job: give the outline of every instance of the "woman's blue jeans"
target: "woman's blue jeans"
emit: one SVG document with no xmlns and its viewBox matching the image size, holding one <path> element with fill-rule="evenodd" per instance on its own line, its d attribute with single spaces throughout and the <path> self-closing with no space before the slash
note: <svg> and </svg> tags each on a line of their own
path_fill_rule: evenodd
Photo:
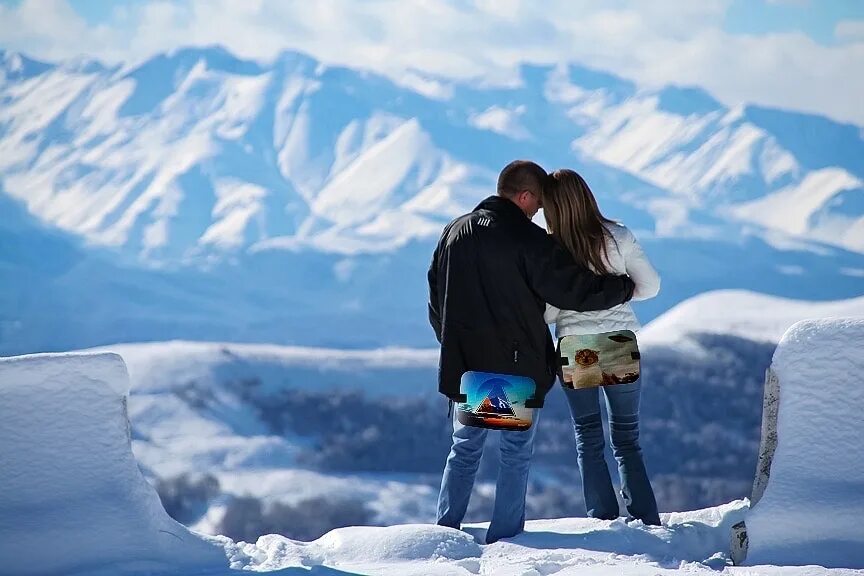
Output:
<svg viewBox="0 0 864 576">
<path fill-rule="evenodd" d="M 660 525 L 660 521 L 655 496 L 648 477 L 639 443 L 639 409 L 641 384 L 638 382 L 583 389 L 565 389 L 574 425 L 578 459 L 582 481 L 584 498 L 588 515 L 593 518 L 612 519 L 619 517 L 619 507 L 604 456 L 604 438 L 599 401 L 600 389 L 605 394 L 613 454 L 618 464 L 623 500 L 629 515 L 648 524 Z"/>
<path fill-rule="evenodd" d="M 524 530 L 527 483 L 539 411 L 535 409 L 533 417 L 534 422 L 531 428 L 525 431 L 502 431 L 500 441 L 500 461 L 492 517 L 486 536 L 487 544 L 518 534 Z M 466 512 L 488 432 L 487 429 L 462 425 L 454 413 L 453 424 L 452 447 L 445 466 L 438 501 L 437 524 L 459 529 Z"/>
</svg>

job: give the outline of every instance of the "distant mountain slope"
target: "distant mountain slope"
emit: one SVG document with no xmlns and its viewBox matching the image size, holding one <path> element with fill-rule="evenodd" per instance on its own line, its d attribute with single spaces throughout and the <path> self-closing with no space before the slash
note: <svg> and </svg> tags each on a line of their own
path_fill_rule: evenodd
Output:
<svg viewBox="0 0 864 576">
<path fill-rule="evenodd" d="M 644 327 L 641 336 L 642 341 L 654 345 L 675 345 L 695 334 L 720 334 L 773 343 L 778 342 L 785 331 L 794 323 L 804 319 L 849 316 L 864 316 L 864 297 L 840 301 L 817 302 L 780 298 L 738 290 L 707 292 L 680 303 Z"/>
<path fill-rule="evenodd" d="M 0 165 L 5 189 L 41 218 L 100 244 L 116 246 L 152 262 L 194 260 L 208 253 L 233 252 L 259 243 L 342 252 L 391 250 L 411 239 L 432 237 L 444 220 L 466 209 L 491 190 L 497 169 L 511 157 L 532 156 L 555 166 L 575 164 L 598 177 L 591 179 L 610 199 L 651 213 L 652 225 L 667 234 L 698 224 L 700 211 L 723 216 L 723 207 L 740 205 L 733 214 L 789 233 L 861 250 L 864 211 L 846 201 L 844 235 L 831 238 L 816 221 L 785 227 L 776 212 L 770 220 L 760 220 L 753 201 L 813 181 L 813 172 L 831 169 L 844 184 L 823 184 L 809 213 L 825 212 L 840 192 L 860 188 L 861 166 L 848 160 L 864 155 L 864 140 L 849 127 L 814 117 L 758 108 L 727 109 L 698 89 L 671 87 L 648 92 L 612 75 L 574 67 L 560 69 L 524 66 L 521 86 L 506 90 L 456 86 L 449 99 L 431 99 L 370 73 L 326 67 L 306 56 L 287 52 L 270 64 L 242 60 L 216 47 L 183 49 L 153 58 L 131 68 L 110 68 L 89 60 L 46 65 L 13 53 L 3 53 L 3 109 L 0 115 Z M 660 205 L 673 200 L 682 206 L 673 223 Z M 619 169 L 657 187 L 623 180 Z M 570 156 L 571 145 L 582 157 Z"/>
</svg>

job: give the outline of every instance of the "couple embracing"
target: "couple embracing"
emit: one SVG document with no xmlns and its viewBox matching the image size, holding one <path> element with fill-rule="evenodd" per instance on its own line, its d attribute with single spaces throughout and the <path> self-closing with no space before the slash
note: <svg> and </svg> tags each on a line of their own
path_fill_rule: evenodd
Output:
<svg viewBox="0 0 864 576">
<path fill-rule="evenodd" d="M 550 174 L 532 161 L 513 161 L 501 171 L 496 194 L 485 199 L 474 210 L 446 225 L 433 256 L 429 272 L 429 318 L 441 347 L 438 390 L 452 401 L 461 399 L 460 382 L 464 373 L 474 371 L 530 377 L 537 386 L 531 405 L 540 407 L 560 372 L 561 360 L 546 323 L 555 323 L 557 338 L 640 328 L 628 301 L 656 296 L 660 279 L 631 232 L 626 227 L 603 216 L 587 183 L 573 170 L 559 170 Z M 638 441 L 640 381 L 603 387 L 609 416 L 613 452 L 618 463 L 623 499 L 629 515 L 648 524 L 661 523 Z M 580 389 L 564 388 L 574 423 L 578 459 L 587 513 L 591 517 L 609 519 L 619 517 L 619 505 L 605 461 L 598 386 Z M 527 480 L 540 410 L 534 410 L 534 425 L 523 431 L 501 431 L 500 462 L 493 513 L 485 541 L 489 543 L 518 534 L 524 529 Z M 444 471 L 438 503 L 437 524 L 461 528 L 488 431 L 484 428 L 463 425 L 454 414 L 452 446 Z M 530 220 L 543 207 L 549 234 Z"/>
</svg>

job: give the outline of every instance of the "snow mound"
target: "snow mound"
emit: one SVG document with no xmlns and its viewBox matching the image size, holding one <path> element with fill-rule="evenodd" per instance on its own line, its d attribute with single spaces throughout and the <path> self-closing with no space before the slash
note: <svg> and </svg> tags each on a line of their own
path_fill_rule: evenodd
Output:
<svg viewBox="0 0 864 576">
<path fill-rule="evenodd" d="M 487 525 L 468 525 L 464 532 L 433 525 L 405 525 L 385 527 L 354 527 L 337 529 L 312 542 L 298 542 L 276 535 L 261 536 L 255 544 L 241 542 L 227 547 L 233 568 L 258 571 L 280 570 L 289 567 L 324 565 L 358 574 L 437 576 L 461 574 L 490 574 L 496 576 L 535 576 L 539 574 L 580 574 L 593 568 L 598 573 L 631 576 L 664 573 L 711 574 L 724 565 L 729 529 L 744 516 L 748 502 L 740 500 L 715 508 L 662 515 L 664 526 L 645 526 L 638 522 L 628 524 L 622 519 L 607 521 L 585 518 L 568 518 L 528 521 L 523 534 L 485 546 L 477 545 L 475 538 L 481 539 Z"/>
<path fill-rule="evenodd" d="M 481 554 L 481 548 L 470 535 L 454 529 L 431 525 L 418 524 L 383 527 L 350 527 L 333 530 L 312 543 L 297 542 L 277 535 L 269 535 L 261 537 L 254 548 L 258 553 L 264 552 L 266 558 L 262 564 L 272 569 L 284 567 L 288 557 L 308 563 L 334 565 L 370 565 L 422 560 L 438 562 L 477 557 Z M 246 549 L 253 550 L 249 544 Z"/>
<path fill-rule="evenodd" d="M 219 539 L 204 540 L 170 518 L 163 509 L 157 495 L 141 475 L 131 451 L 125 392 L 129 389 L 126 368 L 120 355 L 108 354 L 56 354 L 0 358 L 0 526 L 0 574 L 28 575 L 86 573 L 90 574 L 135 572 L 158 573 L 195 565 L 196 570 L 226 566 L 224 551 Z"/>
<path fill-rule="evenodd" d="M 864 297 L 824 302 L 788 299 L 744 290 L 716 290 L 697 295 L 677 305 L 645 326 L 639 336 L 642 344 L 680 346 L 685 345 L 691 335 L 700 333 L 721 334 L 768 342 L 779 342 L 785 332 L 795 323 L 808 318 L 816 318 L 864 315 Z"/>
<path fill-rule="evenodd" d="M 746 518 L 749 549 L 746 560 L 748 564 L 817 564 L 829 567 L 864 567 L 864 498 L 864 461 L 861 444 L 864 433 L 864 388 L 861 384 L 861 375 L 864 371 L 864 317 L 854 318 L 810 320 L 797 323 L 783 336 L 773 357 L 772 368 L 779 381 L 779 403 L 776 427 L 777 444 L 764 494 Z"/>
</svg>

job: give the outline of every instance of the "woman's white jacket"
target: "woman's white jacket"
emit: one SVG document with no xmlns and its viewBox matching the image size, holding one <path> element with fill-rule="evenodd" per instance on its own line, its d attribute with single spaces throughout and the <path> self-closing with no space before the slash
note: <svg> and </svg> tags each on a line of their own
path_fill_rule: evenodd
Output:
<svg viewBox="0 0 864 576">
<path fill-rule="evenodd" d="M 610 235 L 607 241 L 608 265 L 612 274 L 628 274 L 635 283 L 634 300 L 650 299 L 658 294 L 660 287 L 660 278 L 633 234 L 626 226 L 619 224 L 606 225 Z M 556 325 L 556 338 L 570 335 L 589 334 L 621 330 L 630 330 L 637 332 L 641 327 L 629 302 L 606 310 L 583 312 L 560 310 L 548 304 L 544 316 L 547 323 Z"/>
</svg>

